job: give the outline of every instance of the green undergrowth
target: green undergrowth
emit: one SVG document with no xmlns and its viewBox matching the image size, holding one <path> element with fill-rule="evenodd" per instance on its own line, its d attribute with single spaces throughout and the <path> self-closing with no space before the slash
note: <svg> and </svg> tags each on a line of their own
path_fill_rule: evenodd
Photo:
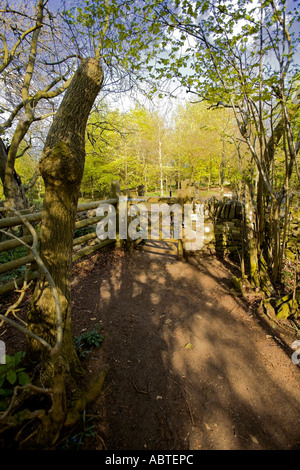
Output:
<svg viewBox="0 0 300 470">
<path fill-rule="evenodd" d="M 3 356 L 5 357 L 4 364 L 0 364 L 0 411 L 6 411 L 9 405 L 12 396 L 14 392 L 14 388 L 17 386 L 23 387 L 31 383 L 30 377 L 26 370 L 22 365 L 22 360 L 25 356 L 25 352 L 20 351 L 11 356 L 7 355 Z"/>
<path fill-rule="evenodd" d="M 67 436 L 65 438 L 59 447 L 62 450 L 79 450 L 83 448 L 87 441 L 93 438 L 97 435 L 97 428 L 95 422 L 95 417 L 91 416 L 89 418 L 86 414 L 86 410 L 85 409 L 82 416 L 82 420 L 71 433 Z"/>
<path fill-rule="evenodd" d="M 25 247 L 24 246 L 20 246 L 20 247 L 0 253 L 0 265 L 16 260 L 23 257 L 27 255 L 27 252 Z M 3 284 L 10 281 L 15 278 L 21 277 L 25 272 L 26 266 L 20 266 L 20 267 L 13 270 L 14 271 L 9 271 L 4 273 L 0 275 L 0 284 Z"/>
<path fill-rule="evenodd" d="M 82 333 L 82 334 L 75 338 L 75 348 L 80 359 L 85 359 L 92 351 L 100 346 L 104 339 L 104 335 L 101 332 L 101 324 L 99 325 L 95 325 L 91 331 L 86 331 Z"/>
</svg>

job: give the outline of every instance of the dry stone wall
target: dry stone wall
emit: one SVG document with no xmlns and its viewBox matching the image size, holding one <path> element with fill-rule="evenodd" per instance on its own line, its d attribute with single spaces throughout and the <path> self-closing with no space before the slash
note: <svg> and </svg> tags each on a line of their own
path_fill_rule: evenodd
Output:
<svg viewBox="0 0 300 470">
<path fill-rule="evenodd" d="M 287 258 L 291 261 L 295 261 L 295 258 L 298 250 L 299 253 L 300 247 L 300 209 L 294 209 L 294 207 L 291 211 L 287 242 L 286 249 L 286 254 Z"/>
<path fill-rule="evenodd" d="M 242 252 L 243 234 L 243 205 L 239 200 L 224 198 L 220 200 L 212 198 L 205 202 L 205 217 L 204 240 L 204 249 L 208 249 L 219 255 L 224 256 L 231 254 L 235 254 L 238 256 Z"/>
</svg>

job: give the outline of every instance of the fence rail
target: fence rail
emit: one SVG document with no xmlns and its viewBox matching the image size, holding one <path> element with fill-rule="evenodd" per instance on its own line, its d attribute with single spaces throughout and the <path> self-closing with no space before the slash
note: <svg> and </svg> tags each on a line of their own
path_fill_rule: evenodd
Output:
<svg viewBox="0 0 300 470">
<path fill-rule="evenodd" d="M 73 239 L 73 247 L 77 247 L 95 239 L 95 243 L 81 248 L 73 253 L 73 262 L 78 260 L 103 248 L 116 242 L 116 240 L 105 240 L 96 242 L 97 238 L 96 230 Z M 0 275 L 13 271 L 23 266 L 27 266 L 29 270 L 27 277 L 28 282 L 37 278 L 38 274 L 37 267 L 34 257 L 30 252 L 25 256 L 3 263 L 0 267 Z M 77 214 L 96 209 L 102 204 L 112 204 L 118 210 L 119 199 L 121 192 L 118 184 L 112 184 L 111 191 L 112 198 L 92 202 L 79 204 L 77 210 Z M 161 203 L 167 202 L 172 204 L 177 202 L 177 198 L 168 197 L 136 196 L 132 195 L 128 189 L 123 194 L 127 196 L 128 205 L 137 204 L 142 202 L 146 204 Z M 18 239 L 11 239 L 0 242 L 0 254 L 24 246 L 22 241 L 29 245 L 33 242 L 32 236 L 28 234 L 25 229 L 25 234 Z M 0 296 L 8 293 L 23 285 L 24 279 L 24 275 L 0 285 Z M 75 231 L 83 228 L 95 226 L 99 221 L 103 219 L 103 216 L 93 216 L 77 220 L 75 224 Z M 16 216 L 0 219 L 0 230 L 15 228 L 23 225 L 18 216 Z M 25 212 L 21 215 L 29 222 L 37 225 L 41 222 L 42 216 L 42 211 L 31 213 Z M 181 257 L 181 245 L 178 241 L 178 256 Z M 141 240 L 134 241 L 134 246 L 137 246 Z M 171 242 L 176 242 L 176 240 L 168 240 Z M 174 253 L 174 249 L 169 252 Z M 39 240 L 39 233 L 37 235 Z"/>
<path fill-rule="evenodd" d="M 31 253 L 0 265 L 0 274 L 7 273 L 23 266 L 30 265 L 30 273 L 27 278 L 28 282 L 36 279 L 38 274 L 34 256 Z M 76 261 L 106 246 L 115 242 L 115 240 L 106 240 L 84 247 L 73 254 L 73 261 Z M 22 241 L 30 245 L 33 240 L 31 235 L 26 235 L 19 239 L 7 240 L 0 242 L 0 253 L 12 250 L 19 247 L 23 246 Z M 77 213 L 79 213 L 95 209 L 102 204 L 108 204 L 117 205 L 118 199 L 116 198 L 109 199 L 80 204 L 78 206 Z M 0 296 L 9 293 L 17 287 L 21 287 L 24 281 L 24 275 L 20 277 L 4 284 L 0 285 Z M 104 217 L 95 216 L 76 221 L 75 226 L 75 230 L 95 225 Z M 15 216 L 12 217 L 0 219 L 0 229 L 4 230 L 13 227 L 22 226 L 20 219 Z M 75 247 L 97 238 L 96 231 L 74 238 L 73 243 L 73 247 Z M 42 216 L 42 212 L 27 214 L 22 214 L 25 219 L 31 223 L 40 223 Z"/>
</svg>

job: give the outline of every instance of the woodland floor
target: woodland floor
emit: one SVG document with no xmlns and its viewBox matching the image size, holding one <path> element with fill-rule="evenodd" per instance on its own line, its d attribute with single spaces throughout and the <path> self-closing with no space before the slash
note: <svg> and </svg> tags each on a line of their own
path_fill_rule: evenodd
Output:
<svg viewBox="0 0 300 470">
<path fill-rule="evenodd" d="M 256 310 L 257 302 L 253 298 L 246 300 L 231 292 L 231 280 L 235 265 L 219 260 L 213 255 L 201 254 L 179 262 L 176 257 L 136 251 L 132 254 L 106 249 L 74 265 L 72 289 L 74 338 L 101 322 L 104 340 L 99 349 L 93 351 L 83 363 L 89 374 L 104 363 L 111 366 L 101 395 L 88 412 L 98 433 L 84 443 L 84 449 L 103 450 L 254 450 L 300 449 L 300 368 L 292 363 L 290 345 L 297 338 L 292 331 L 272 327 Z M 22 346 L 19 335 L 8 328 L 5 338 L 9 347 Z"/>
</svg>

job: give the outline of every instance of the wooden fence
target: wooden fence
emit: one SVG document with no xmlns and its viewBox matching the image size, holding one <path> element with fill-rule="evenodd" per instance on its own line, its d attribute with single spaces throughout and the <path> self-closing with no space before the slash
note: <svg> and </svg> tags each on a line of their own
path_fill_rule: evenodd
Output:
<svg viewBox="0 0 300 470">
<path fill-rule="evenodd" d="M 30 273 L 28 277 L 28 281 L 36 279 L 38 273 L 34 257 L 31 253 L 0 265 L 0 275 L 9 272 L 13 271 L 22 266 L 30 265 Z M 73 254 L 73 261 L 76 261 L 106 246 L 115 242 L 115 240 L 99 241 L 92 245 L 86 246 Z M 22 246 L 22 241 L 30 245 L 32 239 L 32 235 L 25 235 L 19 239 L 6 240 L 0 243 L 0 253 L 10 251 Z M 117 198 L 110 199 L 81 204 L 78 205 L 77 214 L 91 210 L 96 209 L 99 205 L 108 203 L 116 206 L 118 201 Z M 98 223 L 104 217 L 95 216 L 76 221 L 75 226 L 75 231 L 87 227 L 92 227 Z M 24 281 L 23 276 L 0 286 L 0 296 L 9 292 L 22 285 Z M 0 229 L 5 230 L 12 227 L 16 227 L 22 225 L 18 216 L 0 219 Z M 73 248 L 97 238 L 96 231 L 91 232 L 73 239 Z M 41 220 L 42 212 L 36 212 L 29 214 L 22 214 L 26 220 L 33 224 L 39 224 Z"/>
<path fill-rule="evenodd" d="M 108 239 L 101 242 L 97 237 L 96 230 L 90 231 L 90 233 L 74 238 L 73 243 L 74 248 L 91 241 L 95 239 L 95 243 L 86 246 L 73 252 L 73 261 L 76 261 L 106 246 L 117 242 L 113 239 Z M 23 266 L 29 266 L 28 282 L 37 278 L 38 274 L 37 268 L 34 257 L 30 252 L 24 256 L 4 263 L 0 265 L 0 275 L 13 271 Z M 77 212 L 78 214 L 98 208 L 102 204 L 112 204 L 116 209 L 116 213 L 118 214 L 119 197 L 121 193 L 118 185 L 112 184 L 112 198 L 88 203 L 79 204 Z M 8 252 L 17 248 L 23 246 L 22 241 L 30 245 L 32 241 L 32 236 L 26 234 L 19 239 L 13 239 L 0 242 L 0 253 Z M 130 191 L 124 193 L 127 197 L 128 205 L 142 202 L 147 204 L 168 202 L 171 203 L 179 202 L 174 198 L 142 197 L 130 197 Z M 90 227 L 95 227 L 97 223 L 103 219 L 102 215 L 78 219 L 75 224 L 75 234 L 78 229 Z M 0 296 L 8 293 L 23 285 L 24 279 L 24 275 L 4 284 L 0 285 Z M 4 230 L 22 225 L 18 216 L 0 219 L 0 229 Z M 166 253 L 173 254 L 177 253 L 180 259 L 182 256 L 182 245 L 181 240 L 170 239 L 166 241 L 171 243 L 172 247 L 170 250 L 162 250 Z M 36 213 L 22 214 L 26 220 L 36 226 L 41 222 L 42 212 L 34 212 Z M 138 246 L 142 240 L 138 239 L 130 245 L 134 247 Z M 177 249 L 175 246 L 177 241 Z"/>
</svg>

